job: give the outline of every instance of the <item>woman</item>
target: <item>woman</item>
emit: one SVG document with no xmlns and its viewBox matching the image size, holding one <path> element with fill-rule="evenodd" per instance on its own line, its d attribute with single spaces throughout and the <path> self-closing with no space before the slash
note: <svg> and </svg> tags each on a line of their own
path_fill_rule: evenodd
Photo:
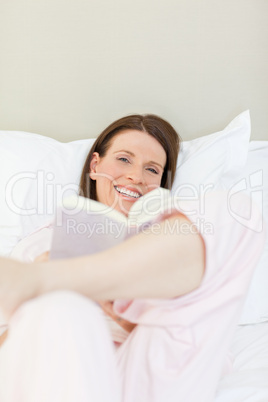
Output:
<svg viewBox="0 0 268 402">
<path fill-rule="evenodd" d="M 2 361 L 6 362 L 2 377 L 5 381 L 3 401 L 120 401 L 127 402 L 138 401 L 212 401 L 219 378 L 222 372 L 229 344 L 252 271 L 262 247 L 262 235 L 245 228 L 229 213 L 225 194 L 212 194 L 206 198 L 205 211 L 200 211 L 199 200 L 187 201 L 182 209 L 165 216 L 156 234 L 153 226 L 115 247 L 97 254 L 71 259 L 28 264 L 2 259 L 0 266 L 0 305 L 10 320 L 10 332 L 2 351 Z M 127 215 L 135 200 L 159 186 L 167 187 L 173 183 L 179 142 L 177 135 L 169 123 L 158 117 L 134 115 L 118 120 L 106 129 L 96 141 L 86 161 L 81 179 L 81 194 L 97 200 Z M 125 328 L 127 335 L 121 346 L 116 350 L 99 308 L 94 301 L 98 302 L 108 314 Z M 200 232 L 196 228 L 201 217 L 211 223 L 214 233 Z M 239 196 L 232 202 L 232 210 L 247 210 L 247 200 Z M 253 210 L 254 218 L 257 225 L 261 217 Z M 16 380 L 16 388 L 7 385 Z M 179 230 L 166 230 L 174 227 Z"/>
</svg>

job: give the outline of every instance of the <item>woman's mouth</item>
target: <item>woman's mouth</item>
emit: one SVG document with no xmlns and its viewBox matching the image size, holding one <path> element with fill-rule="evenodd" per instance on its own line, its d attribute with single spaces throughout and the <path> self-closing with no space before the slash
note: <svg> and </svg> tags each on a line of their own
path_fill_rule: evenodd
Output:
<svg viewBox="0 0 268 402">
<path fill-rule="evenodd" d="M 118 186 L 114 186 L 115 190 L 120 194 L 124 196 L 129 197 L 135 199 L 139 198 L 143 195 L 140 192 L 128 189 L 125 187 Z"/>
</svg>

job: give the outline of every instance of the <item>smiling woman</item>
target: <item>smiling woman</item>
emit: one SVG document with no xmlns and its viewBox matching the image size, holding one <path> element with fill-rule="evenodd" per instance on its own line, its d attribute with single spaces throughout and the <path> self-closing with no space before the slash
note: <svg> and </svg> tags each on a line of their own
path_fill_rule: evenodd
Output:
<svg viewBox="0 0 268 402">
<path fill-rule="evenodd" d="M 175 402 L 180 401 L 213 402 L 218 381 L 223 371 L 230 341 L 254 266 L 262 249 L 264 234 L 241 225 L 230 213 L 225 193 L 210 193 L 200 204 L 198 199 L 185 201 L 182 207 L 161 216 L 159 221 L 121 243 L 97 253 L 74 258 L 53 260 L 43 263 L 40 259 L 31 264 L 0 258 L 0 304 L 9 320 L 10 330 L 0 352 L 0 402 L 60 402 L 86 402 L 90 401 L 113 402 L 134 402 L 138 400 L 154 402 Z M 127 215 L 132 205 L 145 194 L 158 187 L 170 188 L 174 179 L 180 138 L 170 124 L 155 115 L 133 115 L 118 120 L 110 125 L 96 140 L 86 159 L 81 177 L 80 194 L 105 204 Z M 244 217 L 247 213 L 248 200 L 240 195 L 231 207 L 240 210 Z M 208 232 L 197 229 L 200 219 L 210 223 L 213 230 Z M 251 221 L 258 225 L 262 217 L 251 207 Z"/>
<path fill-rule="evenodd" d="M 129 130 L 118 133 L 110 140 L 109 147 L 106 153 L 101 158 L 98 152 L 94 152 L 90 164 L 90 179 L 96 181 L 97 200 L 123 213 L 127 216 L 131 205 L 140 197 L 160 186 L 162 176 L 166 162 L 166 154 L 164 150 L 157 140 L 153 137 L 144 132 L 133 130 Z"/>
<path fill-rule="evenodd" d="M 174 129 L 168 122 L 156 115 L 130 115 L 122 118 L 114 122 L 105 129 L 99 136 L 93 145 L 86 159 L 83 169 L 80 184 L 80 194 L 86 197 L 97 200 L 96 181 L 94 176 L 89 179 L 89 175 L 95 163 L 105 156 L 111 145 L 112 139 L 117 138 L 112 145 L 114 148 L 110 153 L 116 153 L 117 158 L 123 163 L 131 163 L 134 156 L 137 157 L 144 154 L 143 164 L 145 169 L 159 178 L 151 179 L 152 183 L 151 189 L 156 188 L 153 184 L 154 180 L 164 188 L 171 188 L 175 176 L 176 166 L 180 143 L 180 138 Z M 136 148 L 136 154 L 132 148 L 134 144 Z M 119 137 L 119 133 L 124 135 Z M 129 140 L 134 142 L 129 144 Z M 145 152 L 149 152 L 148 156 Z"/>
</svg>

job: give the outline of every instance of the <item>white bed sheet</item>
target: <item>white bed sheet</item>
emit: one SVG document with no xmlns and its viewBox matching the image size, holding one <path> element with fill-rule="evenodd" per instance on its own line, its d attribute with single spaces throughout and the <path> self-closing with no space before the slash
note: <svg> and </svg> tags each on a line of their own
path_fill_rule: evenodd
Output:
<svg viewBox="0 0 268 402">
<path fill-rule="evenodd" d="M 233 357 L 233 370 L 221 380 L 215 402 L 268 402 L 268 322 L 257 324 L 238 326 L 231 348 L 231 352 Z"/>
</svg>

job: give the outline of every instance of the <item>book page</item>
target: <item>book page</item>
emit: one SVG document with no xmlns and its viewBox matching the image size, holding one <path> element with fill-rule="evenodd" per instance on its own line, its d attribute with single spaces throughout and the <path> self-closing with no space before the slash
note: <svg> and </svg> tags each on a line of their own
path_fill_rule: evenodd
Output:
<svg viewBox="0 0 268 402">
<path fill-rule="evenodd" d="M 121 213 L 99 202 L 82 197 L 72 197 L 65 199 L 61 207 L 58 208 L 53 231 L 50 259 L 74 257 L 100 252 L 116 245 L 123 241 L 129 237 L 139 233 L 143 228 L 149 226 L 159 218 L 169 207 L 170 195 L 170 191 L 162 188 L 158 188 L 143 196 L 134 203 L 129 213 L 128 219 Z"/>
</svg>

